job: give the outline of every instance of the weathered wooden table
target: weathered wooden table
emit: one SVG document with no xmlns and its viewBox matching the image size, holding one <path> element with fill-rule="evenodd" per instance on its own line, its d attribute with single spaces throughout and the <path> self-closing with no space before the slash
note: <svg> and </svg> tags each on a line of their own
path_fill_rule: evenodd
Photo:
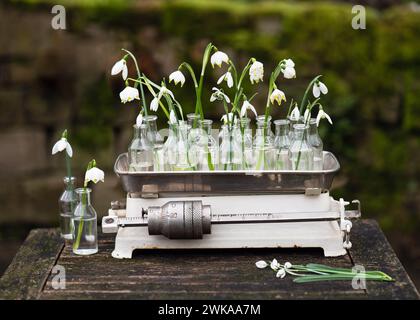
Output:
<svg viewBox="0 0 420 320">
<path fill-rule="evenodd" d="M 335 258 L 323 258 L 321 250 L 291 249 L 267 249 L 176 251 L 145 251 L 137 252 L 133 260 L 120 260 L 112 258 L 113 238 L 100 234 L 99 253 L 88 257 L 77 256 L 73 254 L 69 245 L 64 245 L 56 229 L 36 229 L 31 232 L 0 281 L 0 298 L 5 299 L 180 299 L 374 299 L 419 299 L 418 292 L 375 221 L 371 220 L 362 220 L 355 223 L 352 232 L 353 247 L 346 256 Z M 369 269 L 380 269 L 393 277 L 396 281 L 391 283 L 367 282 L 366 290 L 354 290 L 350 281 L 342 281 L 299 284 L 293 283 L 290 276 L 279 280 L 270 269 L 256 270 L 255 262 L 259 260 L 271 260 L 276 257 L 280 262 L 305 263 L 320 263 L 343 267 L 351 267 L 357 264 Z M 66 289 L 53 289 L 52 280 L 55 275 L 51 271 L 56 264 L 64 267 L 66 279 Z"/>
</svg>

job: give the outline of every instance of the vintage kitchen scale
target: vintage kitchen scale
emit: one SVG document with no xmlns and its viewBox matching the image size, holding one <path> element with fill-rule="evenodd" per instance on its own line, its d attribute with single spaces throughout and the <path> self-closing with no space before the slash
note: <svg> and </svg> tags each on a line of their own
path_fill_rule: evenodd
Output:
<svg viewBox="0 0 420 320">
<path fill-rule="evenodd" d="M 322 248 L 325 256 L 343 256 L 351 246 L 350 237 L 351 219 L 360 217 L 360 202 L 353 199 L 356 209 L 346 210 L 348 203 L 342 199 L 334 200 L 329 194 L 333 179 L 340 166 L 335 156 L 329 152 L 324 152 L 323 170 L 317 171 L 220 171 L 200 172 L 194 171 L 128 172 L 128 157 L 126 153 L 117 158 L 114 168 L 115 173 L 120 177 L 124 191 L 127 192 L 126 202 L 112 201 L 109 215 L 102 218 L 102 229 L 104 233 L 116 233 L 115 249 L 111 255 L 116 258 L 131 258 L 135 249 L 161 249 L 270 248 Z"/>
</svg>

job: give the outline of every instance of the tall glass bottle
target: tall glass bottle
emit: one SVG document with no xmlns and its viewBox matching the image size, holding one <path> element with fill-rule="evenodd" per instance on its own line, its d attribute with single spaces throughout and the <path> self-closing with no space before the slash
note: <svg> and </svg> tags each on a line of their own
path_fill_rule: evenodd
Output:
<svg viewBox="0 0 420 320">
<path fill-rule="evenodd" d="M 147 115 L 143 120 L 146 125 L 147 138 L 153 147 L 153 157 L 154 171 L 164 171 L 164 163 L 165 161 L 163 153 L 163 145 L 164 139 L 159 133 L 157 129 L 157 115 Z"/>
<path fill-rule="evenodd" d="M 274 122 L 276 135 L 275 136 L 274 145 L 276 149 L 276 165 L 275 169 L 280 170 L 290 170 L 291 168 L 289 160 L 289 151 L 290 147 L 289 128 L 290 124 L 289 120 L 275 120 Z"/>
<path fill-rule="evenodd" d="M 293 138 L 289 152 L 289 158 L 292 166 L 292 170 L 313 170 L 313 154 L 314 154 L 312 146 L 308 143 L 308 130 L 309 126 L 302 124 L 294 124 L 294 133 Z"/>
<path fill-rule="evenodd" d="M 148 130 L 147 125 L 148 124 L 144 123 L 139 126 L 135 125 L 133 126 L 134 130 L 134 136 L 132 141 L 129 147 L 128 153 L 129 163 L 129 171 L 135 172 L 142 171 L 153 171 L 154 167 L 153 150 L 153 146 L 148 137 Z"/>
<path fill-rule="evenodd" d="M 274 146 L 274 142 L 273 135 L 271 129 L 271 117 L 269 117 L 266 126 L 265 124 L 264 117 L 257 117 L 257 126 L 256 133 L 253 144 L 255 167 L 256 170 L 271 170 L 275 168 L 276 162 L 276 151 Z"/>
<path fill-rule="evenodd" d="M 75 190 L 78 198 L 78 204 L 74 211 L 73 224 L 74 222 L 73 237 L 73 253 L 80 255 L 88 255 L 96 253 L 98 251 L 97 230 L 97 215 L 95 210 L 92 206 L 90 197 L 91 189 L 87 188 L 79 188 Z"/>
<path fill-rule="evenodd" d="M 241 145 L 238 139 L 235 138 L 235 130 L 233 125 L 225 124 L 221 128 L 221 136 L 219 166 L 220 170 L 242 170 L 242 154 Z"/>
<path fill-rule="evenodd" d="M 188 134 L 190 130 L 190 126 L 185 122 L 180 122 L 178 125 L 177 135 L 176 154 L 176 160 L 174 165 L 173 170 L 179 171 L 194 170 L 196 163 L 192 161 L 197 158 L 191 154 L 194 153 L 190 151 L 189 145 Z"/>
<path fill-rule="evenodd" d="M 72 240 L 73 224 L 73 213 L 77 205 L 77 198 L 76 194 L 74 190 L 75 181 L 76 181 L 75 177 L 65 177 L 64 179 L 65 189 L 61 195 L 59 199 L 59 215 L 60 229 L 61 237 L 66 240 Z"/>
<path fill-rule="evenodd" d="M 187 123 L 189 128 L 188 133 L 188 146 L 190 161 L 196 165 L 199 161 L 199 154 L 201 146 L 200 147 L 201 142 L 200 140 L 203 134 L 200 125 L 201 118 L 199 114 L 189 113 L 187 116 Z"/>
<path fill-rule="evenodd" d="M 253 141 L 252 130 L 250 127 L 250 123 L 251 119 L 244 117 L 239 120 L 239 125 L 234 127 L 237 133 L 235 136 L 241 146 L 242 156 L 242 169 L 249 170 L 253 169 L 255 165 L 254 161 L 253 146 Z"/>
<path fill-rule="evenodd" d="M 314 153 L 313 169 L 316 170 L 322 170 L 323 168 L 323 143 L 319 135 L 318 130 L 318 128 L 315 117 L 309 120 L 309 133 L 308 140 L 310 145 L 312 146 Z"/>
<path fill-rule="evenodd" d="M 209 119 L 205 119 L 199 121 L 201 132 L 199 143 L 199 147 L 197 153 L 197 169 L 203 171 L 209 171 L 216 170 L 218 165 L 218 145 L 216 141 L 212 135 L 212 125 L 213 121 Z"/>
</svg>

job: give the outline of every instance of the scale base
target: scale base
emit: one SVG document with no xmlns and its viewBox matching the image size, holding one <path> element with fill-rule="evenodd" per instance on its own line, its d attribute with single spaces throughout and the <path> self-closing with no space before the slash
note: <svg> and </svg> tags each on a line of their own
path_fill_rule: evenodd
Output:
<svg viewBox="0 0 420 320">
<path fill-rule="evenodd" d="M 167 238 L 161 235 L 149 235 L 147 226 L 119 228 L 115 242 L 115 249 L 112 253 L 112 257 L 121 259 L 126 258 L 132 258 L 133 251 L 137 249 L 208 249 L 241 248 L 322 248 L 326 257 L 333 257 L 345 255 L 347 252 L 343 245 L 343 234 L 337 221 L 316 221 L 312 222 L 291 222 L 269 223 L 221 224 L 212 225 L 212 232 L 201 239 L 176 240 Z"/>
</svg>

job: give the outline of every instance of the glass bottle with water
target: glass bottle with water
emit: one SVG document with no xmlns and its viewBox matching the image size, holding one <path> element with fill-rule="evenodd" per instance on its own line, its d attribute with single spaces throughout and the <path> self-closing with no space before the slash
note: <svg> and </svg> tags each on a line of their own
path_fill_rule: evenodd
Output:
<svg viewBox="0 0 420 320">
<path fill-rule="evenodd" d="M 73 213 L 77 205 L 77 198 L 76 194 L 74 190 L 75 181 L 76 181 L 75 177 L 65 177 L 64 179 L 65 189 L 61 195 L 59 199 L 59 215 L 60 229 L 61 237 L 66 240 L 72 240 L 73 224 Z"/>
<path fill-rule="evenodd" d="M 289 160 L 289 150 L 290 146 L 289 129 L 290 124 L 289 120 L 280 120 L 274 120 L 275 130 L 275 136 L 274 145 L 276 149 L 277 156 L 276 157 L 276 170 L 290 170 L 291 168 Z"/>
<path fill-rule="evenodd" d="M 309 132 L 308 141 L 311 146 L 312 146 L 314 153 L 313 169 L 316 170 L 322 170 L 323 168 L 323 143 L 319 135 L 318 131 L 318 127 L 315 118 L 311 118 L 309 124 Z"/>
<path fill-rule="evenodd" d="M 144 122 L 146 126 L 147 137 L 153 148 L 153 157 L 154 171 L 163 171 L 164 169 L 163 141 L 164 141 L 163 137 L 160 134 L 157 129 L 157 115 L 149 115 L 144 118 Z"/>
<path fill-rule="evenodd" d="M 134 125 L 134 137 L 129 147 L 128 153 L 129 165 L 129 171 L 133 172 L 146 171 L 154 171 L 153 146 L 148 137 L 148 131 L 147 124 L 144 123 L 139 126 Z"/>
<path fill-rule="evenodd" d="M 271 115 L 267 119 L 267 123 L 265 123 L 264 117 L 257 118 L 257 126 L 256 133 L 253 144 L 255 167 L 256 170 L 271 170 L 275 168 L 276 158 L 276 150 L 274 146 L 274 135 L 271 130 Z"/>
<path fill-rule="evenodd" d="M 219 154 L 218 146 L 216 141 L 212 135 L 212 125 L 213 121 L 209 119 L 204 119 L 199 121 L 199 125 L 201 130 L 201 133 L 198 145 L 199 145 L 197 156 L 197 169 L 203 171 L 207 171 L 216 170 L 218 165 L 218 158 Z"/>
<path fill-rule="evenodd" d="M 73 253 L 80 255 L 88 255 L 97 253 L 98 249 L 97 232 L 97 215 L 95 210 L 92 206 L 90 197 L 91 189 L 87 188 L 79 188 L 75 190 L 78 198 L 78 204 L 75 209 L 73 219 L 74 228 L 73 231 Z"/>
<path fill-rule="evenodd" d="M 295 124 L 294 129 L 293 140 L 289 152 L 289 158 L 292 166 L 292 170 L 302 170 L 306 171 L 309 170 L 313 170 L 313 158 L 314 154 L 312 146 L 308 143 L 308 130 L 309 126 L 302 124 Z"/>
</svg>

